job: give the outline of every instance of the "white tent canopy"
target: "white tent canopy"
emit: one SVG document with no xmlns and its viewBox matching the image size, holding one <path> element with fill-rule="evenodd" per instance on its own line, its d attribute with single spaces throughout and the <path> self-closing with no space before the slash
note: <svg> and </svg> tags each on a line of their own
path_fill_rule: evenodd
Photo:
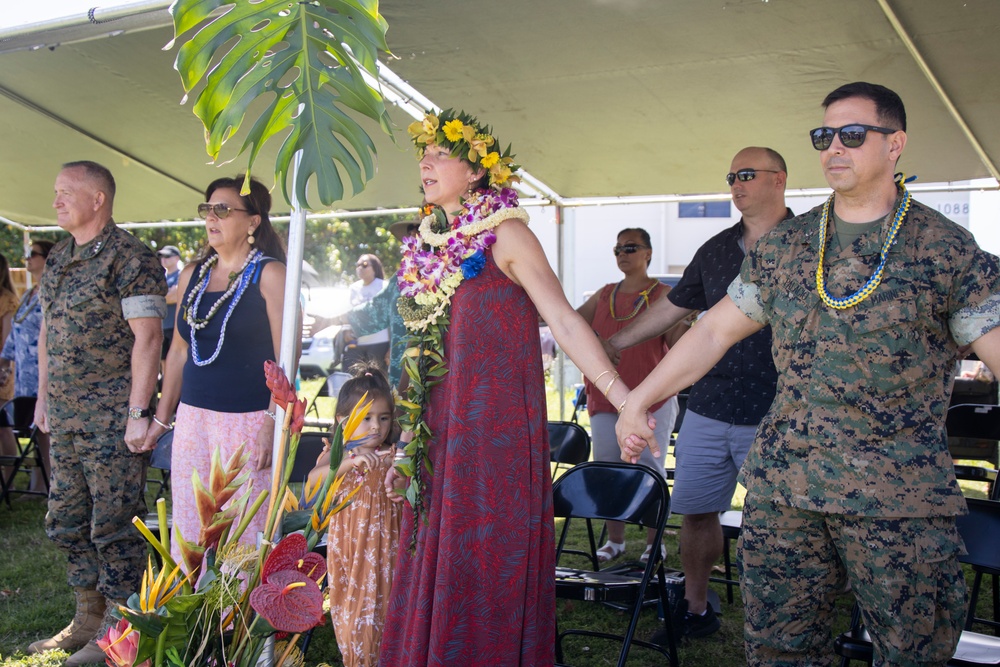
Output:
<svg viewBox="0 0 1000 667">
<path fill-rule="evenodd" d="M 908 105 L 910 141 L 899 167 L 924 182 L 996 177 L 1000 154 L 1000 135 L 991 129 L 1000 112 L 1000 4 L 994 0 L 592 0 L 510 1 L 438 0 L 433 3 L 387 0 L 381 3 L 393 56 L 385 58 L 392 71 L 437 105 L 461 107 L 493 125 L 502 142 L 511 142 L 523 167 L 549 187 L 552 200 L 571 203 L 578 198 L 720 192 L 731 155 L 744 145 L 768 145 L 785 155 L 792 189 L 825 186 L 806 132 L 821 122 L 820 100 L 833 88 L 851 80 L 871 80 L 896 89 Z M 51 185 L 61 161 L 92 158 L 111 167 L 119 182 L 117 220 L 157 220 L 189 217 L 204 185 L 219 175 L 238 171 L 241 159 L 221 168 L 207 164 L 200 124 L 181 100 L 183 93 L 172 63 L 175 52 L 161 49 L 172 38 L 165 1 L 146 1 L 48 23 L 0 32 L 0 216 L 27 224 L 52 223 Z M 379 172 L 366 191 L 341 203 L 343 209 L 412 206 L 419 198 L 412 154 L 403 130 L 396 144 L 378 135 Z M 269 181 L 274 147 L 259 162 L 258 173 Z M 412 118 L 396 107 L 390 113 L 401 130 Z"/>
</svg>

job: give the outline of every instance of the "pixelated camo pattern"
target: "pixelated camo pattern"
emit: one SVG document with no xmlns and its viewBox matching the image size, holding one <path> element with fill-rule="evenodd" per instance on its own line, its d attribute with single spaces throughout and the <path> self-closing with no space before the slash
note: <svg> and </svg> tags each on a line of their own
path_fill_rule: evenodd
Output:
<svg viewBox="0 0 1000 667">
<path fill-rule="evenodd" d="M 930 516 L 963 514 L 964 505 L 946 443 L 944 423 L 959 346 L 1000 325 L 997 296 L 1000 292 L 999 259 L 977 247 L 971 234 L 924 205 L 914 202 L 888 258 L 884 278 L 873 296 L 857 306 L 840 311 L 823 306 L 815 288 L 820 207 L 783 223 L 760 241 L 748 257 L 728 293 L 745 314 L 759 322 L 770 322 L 773 332 L 772 350 L 779 375 L 777 395 L 740 474 L 747 489 L 796 507 L 824 512 L 881 516 Z M 860 236 L 850 247 L 827 255 L 826 286 L 834 297 L 855 292 L 871 276 L 879 260 L 879 242 L 886 229 Z"/>
</svg>

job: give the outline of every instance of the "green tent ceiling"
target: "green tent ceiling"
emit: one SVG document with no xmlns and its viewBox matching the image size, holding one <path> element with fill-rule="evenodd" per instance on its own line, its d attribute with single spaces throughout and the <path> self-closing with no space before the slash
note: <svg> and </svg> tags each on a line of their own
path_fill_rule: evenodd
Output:
<svg viewBox="0 0 1000 667">
<path fill-rule="evenodd" d="M 379 6 L 389 25 L 388 41 L 393 54 L 382 59 L 396 74 L 436 104 L 463 108 L 491 124 L 503 143 L 512 142 L 520 164 L 563 198 L 720 192 L 732 153 L 746 145 L 769 145 L 785 155 L 792 189 L 826 186 L 806 132 L 821 123 L 820 100 L 837 85 L 858 79 L 881 83 L 899 92 L 908 108 L 910 139 L 899 168 L 929 183 L 995 176 L 1000 159 L 1000 39 L 1000 0 L 386 0 Z M 23 224 L 52 223 L 51 187 L 60 162 L 92 158 L 111 167 L 120 183 L 115 215 L 120 221 L 190 218 L 202 187 L 218 175 L 237 172 L 243 158 L 221 167 L 207 164 L 200 123 L 181 102 L 182 90 L 172 64 L 175 52 L 162 50 L 172 36 L 163 2 L 136 2 L 117 19 L 94 25 L 80 20 L 0 32 L 0 215 Z M 393 108 L 399 145 L 379 136 L 379 172 L 366 190 L 338 205 L 347 209 L 410 206 L 419 200 L 415 167 L 404 130 L 411 118 Z M 941 87 L 938 92 L 906 44 L 907 35 Z M 269 182 L 275 146 L 257 167 Z M 969 126 L 964 133 L 955 113 Z"/>
</svg>

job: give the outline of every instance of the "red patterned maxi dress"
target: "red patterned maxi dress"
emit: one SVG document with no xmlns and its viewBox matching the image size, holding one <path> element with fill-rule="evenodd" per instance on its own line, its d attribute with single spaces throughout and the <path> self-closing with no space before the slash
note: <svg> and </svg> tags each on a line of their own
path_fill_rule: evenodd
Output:
<svg viewBox="0 0 1000 667">
<path fill-rule="evenodd" d="M 433 434 L 430 451 L 434 474 L 429 476 L 427 525 L 419 524 L 416 553 L 408 552 L 414 516 L 407 505 L 401 530 L 399 556 L 380 657 L 382 667 L 431 665 L 466 666 L 545 666 L 554 663 L 554 536 L 546 413 L 537 312 L 525 291 L 507 278 L 495 264 L 489 249 L 482 274 L 461 284 L 453 297 L 445 348 L 449 371 L 442 383 L 433 388 L 426 418 Z"/>
</svg>

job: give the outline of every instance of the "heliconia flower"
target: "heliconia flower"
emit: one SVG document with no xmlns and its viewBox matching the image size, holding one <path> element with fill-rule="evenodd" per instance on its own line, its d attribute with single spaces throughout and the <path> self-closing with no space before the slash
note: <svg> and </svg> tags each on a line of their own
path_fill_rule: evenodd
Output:
<svg viewBox="0 0 1000 667">
<path fill-rule="evenodd" d="M 323 595 L 315 581 L 297 571 L 284 570 L 275 573 L 250 593 L 250 606 L 275 629 L 286 632 L 303 633 L 323 622 Z"/>
<path fill-rule="evenodd" d="M 454 119 L 453 120 L 446 122 L 442 128 L 446 138 L 452 142 L 461 140 L 463 137 L 463 133 L 464 125 L 460 119 Z"/>
<path fill-rule="evenodd" d="M 133 667 L 138 651 L 139 635 L 125 619 L 120 619 L 116 625 L 109 627 L 107 632 L 103 637 L 96 640 L 97 644 L 106 656 L 106 664 L 110 667 Z M 148 659 L 134 667 L 150 667 L 152 660 Z"/>
<path fill-rule="evenodd" d="M 206 548 L 197 544 L 189 542 L 183 537 L 180 527 L 175 525 L 174 529 L 175 535 L 175 542 L 180 552 L 188 574 L 193 573 L 199 570 L 204 559 Z"/>
<path fill-rule="evenodd" d="M 300 399 L 291 403 L 292 407 L 292 416 L 289 428 L 291 433 L 301 433 L 304 427 L 306 407 L 306 399 Z"/>
<path fill-rule="evenodd" d="M 296 396 L 294 390 L 289 383 L 289 381 L 283 370 L 280 366 L 271 360 L 264 361 L 264 367 L 267 387 L 271 392 L 275 404 L 286 410 L 289 403 L 295 400 Z"/>
<path fill-rule="evenodd" d="M 318 585 L 327 572 L 324 558 L 308 549 L 306 538 L 300 533 L 292 533 L 281 539 L 265 560 L 261 574 L 261 582 L 268 583 L 276 573 L 291 570 L 302 574 Z"/>
<path fill-rule="evenodd" d="M 207 525 L 202 525 L 199 537 L 199 543 L 202 547 L 209 548 L 217 546 L 222 535 L 242 514 L 249 499 L 249 494 L 244 494 L 241 498 L 224 510 L 216 513 Z"/>
</svg>

